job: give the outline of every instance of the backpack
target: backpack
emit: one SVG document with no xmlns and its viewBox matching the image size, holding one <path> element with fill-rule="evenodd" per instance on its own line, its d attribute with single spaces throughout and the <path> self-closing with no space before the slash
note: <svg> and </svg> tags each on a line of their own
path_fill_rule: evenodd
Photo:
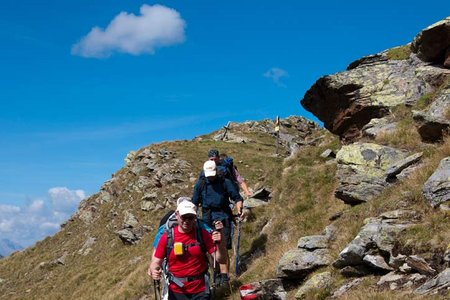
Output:
<svg viewBox="0 0 450 300">
<path fill-rule="evenodd" d="M 164 231 L 167 235 L 166 254 L 162 265 L 165 278 L 165 285 L 163 291 L 168 291 L 169 282 L 171 281 L 181 288 L 185 285 L 182 281 L 169 272 L 169 256 L 174 247 L 174 229 L 178 224 L 175 214 L 176 213 L 172 213 L 167 220 L 164 226 Z M 202 233 L 202 229 L 200 225 L 199 220 L 197 218 L 195 228 L 196 232 L 196 236 L 197 242 L 193 244 L 185 245 L 186 249 L 193 246 L 200 246 L 203 253 L 204 253 L 206 262 L 207 262 L 207 267 L 204 274 L 206 291 L 209 292 L 209 274 L 208 269 L 209 261 L 207 255 L 207 251 L 206 246 L 203 240 Z M 194 277 L 190 278 L 188 277 L 187 280 L 193 279 L 199 279 Z"/>
<path fill-rule="evenodd" d="M 226 156 L 222 161 L 221 165 L 223 168 L 225 174 L 224 175 L 225 177 L 229 179 L 237 186 L 237 190 L 239 191 L 239 186 L 236 175 L 235 170 L 236 167 L 235 167 L 233 162 L 233 158 L 229 156 Z"/>
</svg>

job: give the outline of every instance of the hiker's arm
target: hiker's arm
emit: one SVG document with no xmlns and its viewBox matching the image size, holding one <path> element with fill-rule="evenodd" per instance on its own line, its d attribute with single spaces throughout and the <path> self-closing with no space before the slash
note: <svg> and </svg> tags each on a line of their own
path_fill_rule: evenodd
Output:
<svg viewBox="0 0 450 300">
<path fill-rule="evenodd" d="M 246 196 L 246 197 L 250 197 L 252 194 L 249 190 L 247 184 L 246 185 L 245 180 L 238 171 L 236 167 L 234 167 L 234 173 L 237 181 L 244 192 Z"/>
<path fill-rule="evenodd" d="M 199 206 L 200 198 L 199 184 L 200 180 L 198 180 L 195 185 L 194 188 L 192 198 L 191 197 L 191 202 L 198 207 Z"/>
<path fill-rule="evenodd" d="M 220 264 L 225 264 L 226 262 L 226 251 L 225 244 L 221 242 L 222 240 L 222 235 L 220 231 L 213 231 L 212 236 L 213 242 L 216 244 L 215 249 L 215 257 L 216 261 Z"/>
<path fill-rule="evenodd" d="M 163 260 L 164 259 L 162 259 L 155 257 L 154 252 L 152 258 L 150 265 L 149 264 L 148 275 L 150 276 L 154 279 L 156 280 L 160 280 L 161 276 L 162 268 L 161 268 Z"/>
<path fill-rule="evenodd" d="M 245 182 L 246 181 L 242 181 L 240 184 L 240 186 L 244 192 L 247 197 L 251 197 L 252 195 L 252 194 L 249 190 Z"/>
<path fill-rule="evenodd" d="M 243 219 L 244 217 L 243 205 L 243 201 L 242 200 L 237 202 L 236 203 L 236 208 L 240 218 Z"/>
</svg>

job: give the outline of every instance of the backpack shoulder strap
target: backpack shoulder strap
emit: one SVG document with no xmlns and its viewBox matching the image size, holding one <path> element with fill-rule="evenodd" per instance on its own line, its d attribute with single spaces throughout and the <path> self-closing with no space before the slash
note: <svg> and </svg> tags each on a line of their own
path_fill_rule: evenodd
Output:
<svg viewBox="0 0 450 300">
<path fill-rule="evenodd" d="M 203 253 L 206 255 L 207 251 L 206 246 L 203 239 L 202 232 L 202 227 L 201 229 L 199 221 L 197 218 L 196 231 L 196 236 L 198 243 L 199 243 Z"/>
</svg>

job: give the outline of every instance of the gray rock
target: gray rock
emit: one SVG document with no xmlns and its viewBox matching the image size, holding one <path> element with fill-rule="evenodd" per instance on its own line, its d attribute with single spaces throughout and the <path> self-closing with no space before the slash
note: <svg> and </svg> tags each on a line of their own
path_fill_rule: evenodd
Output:
<svg viewBox="0 0 450 300">
<path fill-rule="evenodd" d="M 129 229 L 123 229 L 116 232 L 116 233 L 125 245 L 126 244 L 136 244 L 142 237 L 142 235 L 138 233 L 140 232 L 135 232 Z"/>
<path fill-rule="evenodd" d="M 394 178 L 404 170 L 414 164 L 418 163 L 421 159 L 424 153 L 420 152 L 407 157 L 406 158 L 396 162 L 389 166 L 385 173 L 387 180 L 391 180 Z"/>
<path fill-rule="evenodd" d="M 364 261 L 364 258 L 368 255 L 373 255 L 377 252 L 381 253 L 385 256 L 392 257 L 392 252 L 394 248 L 398 235 L 408 227 L 413 225 L 412 220 L 404 220 L 398 219 L 399 214 L 404 216 L 411 214 L 411 211 L 400 212 L 400 211 L 384 213 L 386 214 L 381 218 L 370 218 L 365 221 L 366 223 L 353 241 L 342 250 L 337 259 L 333 264 L 334 267 L 342 269 L 347 266 L 358 266 L 365 263 L 369 265 L 373 266 L 372 261 Z M 386 218 L 393 215 L 392 219 Z M 381 266 L 380 264 L 377 268 Z"/>
<path fill-rule="evenodd" d="M 321 249 L 328 248 L 328 239 L 326 236 L 322 235 L 317 235 L 313 236 L 306 236 L 299 239 L 297 248 L 303 248 L 309 250 Z"/>
<path fill-rule="evenodd" d="M 304 249 L 295 249 L 287 252 L 283 255 L 278 264 L 277 271 L 277 277 L 282 278 L 304 278 L 311 272 L 319 267 L 326 266 L 332 262 L 332 258 L 330 252 L 326 249 L 318 249 L 314 251 L 308 251 Z"/>
<path fill-rule="evenodd" d="M 97 239 L 94 237 L 89 237 L 85 242 L 82 247 L 78 252 L 78 254 L 85 256 L 89 254 L 92 250 L 92 247 L 95 243 Z"/>
<path fill-rule="evenodd" d="M 123 228 L 135 228 L 139 227 L 139 223 L 136 217 L 131 213 L 127 211 L 125 214 L 124 225 L 123 223 Z"/>
<path fill-rule="evenodd" d="M 334 240 L 336 236 L 337 228 L 333 225 L 327 225 L 322 233 L 328 240 L 328 241 L 332 241 Z"/>
<path fill-rule="evenodd" d="M 387 212 L 380 214 L 379 218 L 384 219 L 388 219 L 395 220 L 393 219 L 406 220 L 419 220 L 417 219 L 421 217 L 419 215 L 416 211 L 412 210 L 403 209 L 399 210 L 396 210 Z"/>
<path fill-rule="evenodd" d="M 436 23 L 431 25 L 420 32 L 414 39 L 411 46 L 412 51 L 417 54 L 419 58 L 426 62 L 430 62 L 443 65 L 445 60 L 447 50 L 450 46 L 450 17 L 447 18 Z"/>
<path fill-rule="evenodd" d="M 340 272 L 342 276 L 347 277 L 363 277 L 371 274 L 374 272 L 370 268 L 365 265 L 356 265 L 354 266 L 347 266 L 341 269 Z"/>
<path fill-rule="evenodd" d="M 386 172 L 389 167 L 397 162 L 402 160 L 407 157 L 407 153 L 393 148 L 370 143 L 354 143 L 354 144 L 343 146 L 337 154 L 338 169 L 336 174 L 339 184 L 335 192 L 335 196 L 340 199 L 349 204 L 356 204 L 369 201 L 381 193 L 389 184 L 386 180 Z"/>
<path fill-rule="evenodd" d="M 268 205 L 269 202 L 268 201 L 257 199 L 252 197 L 250 198 L 245 199 L 244 203 L 244 207 L 247 208 L 254 208 L 262 206 Z"/>
<path fill-rule="evenodd" d="M 156 206 L 153 202 L 147 201 L 142 201 L 141 204 L 141 210 L 145 211 L 149 211 L 154 210 Z"/>
<path fill-rule="evenodd" d="M 447 132 L 450 127 L 450 120 L 446 114 L 450 109 L 450 87 L 448 87 L 441 92 L 441 93 L 433 102 L 430 107 L 423 111 L 413 111 L 413 118 L 416 124 L 418 132 L 424 142 L 434 142 L 441 141 L 445 132 Z M 448 75 L 450 78 L 450 70 Z"/>
<path fill-rule="evenodd" d="M 442 159 L 438 167 L 435 171 L 425 183 L 423 189 L 423 194 L 425 197 L 433 207 L 437 207 L 442 204 L 450 200 L 450 157 Z"/>
<path fill-rule="evenodd" d="M 435 270 L 422 258 L 416 255 L 411 255 L 406 258 L 406 264 L 411 268 L 419 273 L 423 275 L 432 275 L 436 274 L 436 270 Z"/>
<path fill-rule="evenodd" d="M 320 156 L 323 158 L 335 158 L 336 156 L 336 155 L 333 150 L 329 149 L 328 149 L 323 152 L 322 153 Z"/>
<path fill-rule="evenodd" d="M 362 128 L 362 132 L 363 136 L 369 137 L 373 139 L 383 134 L 389 134 L 395 132 L 396 130 L 397 123 L 396 122 L 392 122 L 387 118 L 374 118 L 367 124 Z"/>
<path fill-rule="evenodd" d="M 403 265 L 398 268 L 400 272 L 405 273 L 410 273 L 414 270 L 406 263 L 403 264 Z"/>
<path fill-rule="evenodd" d="M 296 300 L 297 299 L 304 299 L 307 293 L 313 290 L 319 289 L 323 289 L 327 288 L 331 286 L 332 278 L 331 273 L 329 272 L 322 272 L 324 273 L 320 273 L 313 276 L 304 283 L 299 289 L 295 295 Z"/>
<path fill-rule="evenodd" d="M 389 284 L 393 282 L 397 282 L 401 281 L 405 279 L 405 275 L 399 274 L 394 273 L 396 272 L 391 272 L 381 277 L 379 281 L 378 280 L 377 285 L 383 285 L 387 283 Z"/>
<path fill-rule="evenodd" d="M 363 259 L 364 262 L 369 266 L 380 270 L 387 271 L 391 271 L 394 269 L 388 265 L 385 261 L 384 258 L 379 255 L 365 255 Z"/>
<path fill-rule="evenodd" d="M 450 285 L 450 268 L 448 268 L 443 271 L 437 275 L 437 276 L 426 282 L 421 286 L 415 290 L 415 293 L 422 295 L 435 293 L 441 290 L 448 289 L 449 289 Z"/>
<path fill-rule="evenodd" d="M 448 264 L 450 261 L 450 244 L 449 244 L 446 251 L 445 250 L 444 257 L 444 262 L 445 260 Z"/>
<path fill-rule="evenodd" d="M 340 288 L 333 292 L 332 296 L 330 297 L 334 298 L 338 298 L 341 297 L 351 289 L 354 287 L 358 286 L 363 280 L 363 278 L 357 278 L 341 286 Z"/>
<path fill-rule="evenodd" d="M 398 269 L 405 264 L 407 256 L 400 254 L 396 255 L 398 256 L 390 256 L 389 261 L 389 265 L 396 269 Z"/>
<path fill-rule="evenodd" d="M 284 288 L 282 281 L 279 279 L 269 279 L 244 285 L 248 288 L 244 289 L 240 289 L 240 296 L 243 297 L 252 295 L 256 295 L 256 299 L 271 300 L 271 299 L 276 300 L 287 300 L 287 294 Z"/>
</svg>

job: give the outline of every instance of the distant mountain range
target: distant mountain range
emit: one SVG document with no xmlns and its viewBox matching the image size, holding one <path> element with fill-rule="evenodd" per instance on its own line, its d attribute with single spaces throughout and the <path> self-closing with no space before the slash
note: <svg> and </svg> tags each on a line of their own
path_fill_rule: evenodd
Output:
<svg viewBox="0 0 450 300">
<path fill-rule="evenodd" d="M 8 255 L 15 251 L 23 249 L 23 247 L 19 245 L 8 239 L 0 239 L 0 258 Z"/>
</svg>

